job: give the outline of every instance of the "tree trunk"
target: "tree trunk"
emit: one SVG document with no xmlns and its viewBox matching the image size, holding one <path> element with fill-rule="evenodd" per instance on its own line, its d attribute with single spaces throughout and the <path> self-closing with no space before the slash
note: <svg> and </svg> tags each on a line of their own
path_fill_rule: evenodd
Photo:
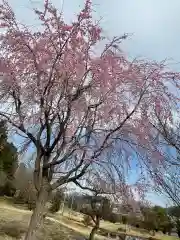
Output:
<svg viewBox="0 0 180 240">
<path fill-rule="evenodd" d="M 179 239 L 180 237 L 180 230 L 178 230 L 177 232 Z"/>
<path fill-rule="evenodd" d="M 89 240 L 94 240 L 95 235 L 97 232 L 99 228 L 100 220 L 100 219 L 98 216 L 96 219 L 96 225 L 93 227 L 89 237 Z"/>
<path fill-rule="evenodd" d="M 90 240 L 94 240 L 95 234 L 97 233 L 98 227 L 96 226 L 94 227 L 93 228 L 90 234 L 89 239 Z"/>
<path fill-rule="evenodd" d="M 36 206 L 31 217 L 27 233 L 25 237 L 25 240 L 36 240 L 37 238 L 37 232 L 41 225 L 43 221 L 43 217 L 45 209 L 46 202 L 48 201 L 48 196 L 49 198 L 50 191 L 48 191 L 48 189 L 46 185 L 42 185 L 40 191 L 39 190 L 38 196 L 36 202 Z"/>
</svg>

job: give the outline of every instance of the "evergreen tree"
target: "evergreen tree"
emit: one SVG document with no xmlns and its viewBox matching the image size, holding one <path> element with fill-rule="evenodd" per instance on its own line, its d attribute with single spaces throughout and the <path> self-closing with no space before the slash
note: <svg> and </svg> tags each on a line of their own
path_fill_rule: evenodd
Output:
<svg viewBox="0 0 180 240">
<path fill-rule="evenodd" d="M 0 178 L 1 176 L 0 183 L 1 181 L 0 188 L 0 194 L 3 195 L 13 195 L 13 193 L 15 190 L 13 186 L 12 182 L 14 178 L 14 174 L 17 168 L 18 164 L 18 156 L 16 147 L 12 144 L 13 143 L 8 142 L 8 137 L 7 126 L 5 121 L 1 120 L 0 123 Z"/>
</svg>

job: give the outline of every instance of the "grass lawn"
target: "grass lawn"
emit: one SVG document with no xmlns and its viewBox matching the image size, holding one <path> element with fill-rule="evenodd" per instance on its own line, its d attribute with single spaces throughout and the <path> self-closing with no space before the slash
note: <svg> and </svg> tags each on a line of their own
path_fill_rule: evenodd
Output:
<svg viewBox="0 0 180 240">
<path fill-rule="evenodd" d="M 8 240 L 23 239 L 23 237 L 27 229 L 28 224 L 31 214 L 32 213 L 25 210 L 23 210 L 17 209 L 11 206 L 0 203 L 0 240 Z M 47 218 L 44 223 L 44 225 L 39 232 L 38 239 L 41 240 L 57 240 L 61 239 L 66 240 L 81 240 L 85 238 L 82 235 L 75 231 L 60 224 L 59 222 L 53 221 L 51 219 Z"/>
<path fill-rule="evenodd" d="M 69 216 L 69 211 L 65 210 L 63 217 L 59 212 L 53 215 L 49 214 L 45 221 L 44 225 L 39 233 L 38 240 L 57 240 L 61 239 L 68 240 L 82 239 L 88 236 L 90 232 L 91 228 L 85 226 L 82 222 L 83 218 L 83 214 L 73 212 Z M 26 210 L 19 207 L 18 208 L 13 205 L 10 200 L 6 201 L 0 198 L 0 240 L 9 240 L 22 239 L 22 237 L 25 233 L 27 229 L 28 223 L 32 212 Z M 116 232 L 120 228 L 125 230 L 125 225 L 121 224 L 115 224 L 105 221 L 101 221 L 100 227 L 109 231 Z M 151 236 L 143 230 L 139 230 L 139 231 L 135 228 L 131 228 L 131 230 L 127 232 L 130 235 L 149 237 Z M 155 238 L 162 240 L 177 240 L 178 238 L 171 236 L 167 236 L 162 234 L 156 234 Z M 98 235 L 96 239 L 103 240 L 104 237 Z"/>
<path fill-rule="evenodd" d="M 59 213 L 55 214 L 54 217 L 56 219 L 67 226 L 70 227 L 76 231 L 77 231 L 85 235 L 89 234 L 90 228 L 85 227 L 83 223 L 82 222 L 83 218 L 83 214 L 75 212 L 72 211 L 72 212 L 69 219 L 69 211 L 67 208 L 64 212 L 63 216 Z M 117 232 L 119 228 L 122 229 L 126 229 L 126 226 L 120 223 L 118 223 L 114 224 L 107 221 L 101 221 L 100 223 L 100 227 L 107 230 L 114 232 Z M 143 229 L 139 229 L 132 227 L 131 226 L 130 231 L 127 231 L 127 234 L 136 236 L 149 237 L 153 237 L 147 231 Z M 178 238 L 174 236 L 170 236 L 159 233 L 156 233 L 155 237 L 156 239 L 165 240 L 176 240 L 180 238 Z M 97 236 L 97 238 L 101 239 L 101 236 Z"/>
</svg>

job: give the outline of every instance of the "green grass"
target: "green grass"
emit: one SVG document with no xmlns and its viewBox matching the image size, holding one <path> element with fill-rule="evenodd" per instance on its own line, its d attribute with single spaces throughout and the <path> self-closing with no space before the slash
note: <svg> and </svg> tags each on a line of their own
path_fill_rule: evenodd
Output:
<svg viewBox="0 0 180 240">
<path fill-rule="evenodd" d="M 163 240 L 174 240 L 177 239 L 175 240 L 180 239 L 174 236 L 172 236 L 162 235 L 161 238 Z"/>
</svg>

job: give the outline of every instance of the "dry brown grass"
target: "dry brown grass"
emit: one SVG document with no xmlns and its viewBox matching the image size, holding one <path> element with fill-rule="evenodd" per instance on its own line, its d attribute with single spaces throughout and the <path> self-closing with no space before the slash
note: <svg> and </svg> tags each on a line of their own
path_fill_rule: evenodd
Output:
<svg viewBox="0 0 180 240">
<path fill-rule="evenodd" d="M 0 240 L 9 240 L 22 239 L 22 238 L 27 230 L 28 223 L 31 215 L 31 212 L 29 212 L 25 210 L 16 209 L 13 207 L 2 204 L 4 205 L 0 205 Z M 68 240 L 83 239 L 81 235 L 73 230 L 66 227 L 57 222 L 46 219 L 43 226 L 40 230 L 38 236 L 38 240 L 57 240 L 61 239 Z"/>
<path fill-rule="evenodd" d="M 72 211 L 72 213 L 69 219 L 69 212 L 70 211 L 66 210 L 63 216 L 59 213 L 58 212 L 55 216 L 54 214 L 54 218 L 61 222 L 63 225 L 68 227 L 84 235 L 88 235 L 90 231 L 91 228 L 90 227 L 86 227 L 83 223 L 83 219 L 84 215 L 80 213 L 77 213 Z M 126 227 L 124 224 L 118 223 L 115 224 L 107 221 L 103 221 L 103 219 L 100 223 L 100 228 L 105 229 L 112 232 L 116 232 L 123 233 L 126 228 Z M 127 234 L 135 236 L 146 237 L 148 238 L 153 236 L 146 232 L 146 230 L 142 229 L 138 229 L 131 227 L 130 230 L 127 231 Z M 157 233 L 155 237 L 156 239 L 163 240 L 178 240 L 178 238 L 173 236 L 163 235 L 164 234 Z M 97 236 L 97 239 L 105 239 L 101 236 Z M 122 231 L 118 231 L 118 229 L 122 229 Z"/>
<path fill-rule="evenodd" d="M 9 221 L 1 220 L 0 223 L 0 235 L 10 236 L 11 238 L 20 239 L 22 235 L 26 232 L 27 229 L 25 224 L 19 222 L 14 220 L 13 221 Z"/>
<path fill-rule="evenodd" d="M 83 219 L 83 214 L 72 212 L 69 219 L 69 214 L 66 210 L 63 217 L 59 212 L 53 215 L 49 215 L 46 219 L 44 223 L 44 227 L 40 231 L 38 237 L 39 240 L 57 240 L 61 239 L 68 240 L 83 239 L 82 236 L 88 236 L 91 228 L 84 225 L 82 221 Z M 24 234 L 27 230 L 28 223 L 32 212 L 28 211 L 24 209 L 16 208 L 8 202 L 0 200 L 0 240 L 11 240 L 20 239 Z M 124 229 L 126 225 L 120 224 L 115 224 L 105 221 L 101 221 L 101 228 L 114 232 L 117 232 L 118 228 Z M 177 240 L 177 238 L 163 235 L 158 235 L 157 233 L 156 238 L 162 240 Z M 145 236 L 145 234 L 140 232 L 135 229 L 131 229 L 127 234 L 138 236 Z M 101 240 L 105 237 L 101 236 L 97 236 L 97 239 Z M 147 234 L 147 238 L 151 235 Z"/>
</svg>

